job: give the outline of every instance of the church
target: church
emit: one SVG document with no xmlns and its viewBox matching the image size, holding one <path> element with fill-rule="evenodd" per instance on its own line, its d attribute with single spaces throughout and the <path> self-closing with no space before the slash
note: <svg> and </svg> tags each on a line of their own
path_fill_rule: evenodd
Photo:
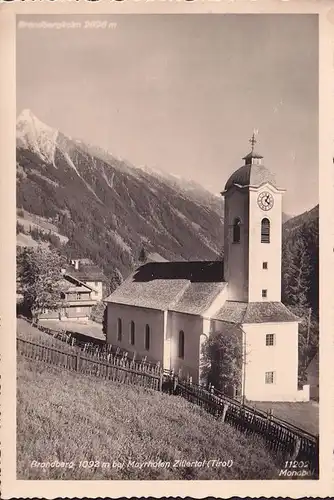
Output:
<svg viewBox="0 0 334 500">
<path fill-rule="evenodd" d="M 105 301 L 107 305 L 107 342 L 155 362 L 160 362 L 164 369 L 179 371 L 185 376 L 191 376 L 194 383 L 201 383 L 201 345 L 214 331 L 228 335 L 232 324 L 238 329 L 243 348 L 243 360 L 241 393 L 248 401 L 309 401 L 309 385 L 298 390 L 298 329 L 299 319 L 287 309 L 281 301 L 282 198 L 285 190 L 278 186 L 275 177 L 263 163 L 263 157 L 253 150 L 256 142 L 253 134 L 251 152 L 243 158 L 244 164 L 229 177 L 222 194 L 225 200 L 224 209 L 224 261 L 162 262 L 149 262 L 141 266 L 120 285 Z"/>
</svg>

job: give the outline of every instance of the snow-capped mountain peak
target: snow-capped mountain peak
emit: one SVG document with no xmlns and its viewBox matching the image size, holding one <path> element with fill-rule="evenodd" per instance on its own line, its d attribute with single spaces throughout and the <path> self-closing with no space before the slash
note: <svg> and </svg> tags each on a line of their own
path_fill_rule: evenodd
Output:
<svg viewBox="0 0 334 500">
<path fill-rule="evenodd" d="M 17 146 L 33 151 L 42 159 L 48 163 L 54 165 L 54 156 L 56 147 L 56 143 L 58 135 L 58 130 L 47 125 L 40 120 L 28 109 L 24 109 L 17 118 L 16 130 L 17 138 Z"/>
</svg>

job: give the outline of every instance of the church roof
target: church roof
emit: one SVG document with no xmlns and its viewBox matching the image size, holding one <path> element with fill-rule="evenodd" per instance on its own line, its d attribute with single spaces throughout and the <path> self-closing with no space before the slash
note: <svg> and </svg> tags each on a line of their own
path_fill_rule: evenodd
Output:
<svg viewBox="0 0 334 500">
<path fill-rule="evenodd" d="M 198 261 L 184 262 L 150 262 L 140 267 L 121 284 L 106 300 L 107 302 L 161 310 L 169 310 L 191 314 L 201 314 L 210 306 L 212 302 L 226 285 L 223 279 L 223 266 L 221 261 Z"/>
<path fill-rule="evenodd" d="M 234 323 L 240 323 L 244 324 L 257 323 L 286 322 L 292 322 L 299 321 L 298 317 L 289 311 L 289 310 L 285 305 L 280 302 L 256 302 L 250 303 L 231 301 L 226 301 L 219 311 L 213 316 L 213 319 Z"/>
<path fill-rule="evenodd" d="M 191 282 L 186 288 L 182 295 L 172 307 L 168 308 L 173 311 L 191 314 L 202 314 L 209 308 L 213 301 L 217 296 L 225 287 L 228 284 L 224 282 L 216 283 L 201 283 Z"/>
<path fill-rule="evenodd" d="M 268 182 L 274 186 L 278 188 L 275 177 L 264 165 L 252 163 L 250 164 L 246 164 L 238 169 L 230 176 L 225 185 L 225 192 L 229 189 L 234 185 L 242 186 L 243 187 L 252 186 L 256 187 Z M 250 158 L 262 158 L 260 155 L 254 156 L 255 153 L 249 153 L 253 156 L 246 155 L 245 159 Z"/>
</svg>

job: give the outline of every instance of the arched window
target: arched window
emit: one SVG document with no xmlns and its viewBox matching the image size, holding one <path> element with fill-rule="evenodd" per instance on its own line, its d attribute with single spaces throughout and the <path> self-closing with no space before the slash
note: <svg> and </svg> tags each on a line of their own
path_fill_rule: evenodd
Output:
<svg viewBox="0 0 334 500">
<path fill-rule="evenodd" d="M 149 351 L 150 347 L 150 328 L 148 324 L 146 324 L 145 331 L 145 350 Z"/>
<path fill-rule="evenodd" d="M 121 318 L 118 318 L 117 321 L 117 339 L 118 341 L 122 341 L 122 322 Z"/>
<path fill-rule="evenodd" d="M 133 345 L 135 344 L 135 325 L 134 321 L 131 321 L 130 324 L 130 344 Z"/>
<path fill-rule="evenodd" d="M 184 357 L 184 331 L 180 330 L 179 332 L 178 353 L 178 357 L 183 359 Z"/>
<path fill-rule="evenodd" d="M 261 222 L 261 243 L 270 243 L 270 222 L 268 218 L 264 218 Z"/>
<path fill-rule="evenodd" d="M 238 218 L 237 217 L 234 221 L 233 226 L 233 243 L 240 243 L 241 229 L 241 220 Z"/>
</svg>

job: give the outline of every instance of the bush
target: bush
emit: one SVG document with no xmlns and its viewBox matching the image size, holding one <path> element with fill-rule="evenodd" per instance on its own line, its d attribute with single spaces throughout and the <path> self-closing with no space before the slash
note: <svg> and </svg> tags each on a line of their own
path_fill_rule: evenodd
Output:
<svg viewBox="0 0 334 500">
<path fill-rule="evenodd" d="M 102 324 L 104 315 L 104 312 L 106 308 L 106 305 L 101 301 L 100 300 L 97 304 L 92 307 L 90 318 L 91 320 L 96 322 Z"/>
</svg>

